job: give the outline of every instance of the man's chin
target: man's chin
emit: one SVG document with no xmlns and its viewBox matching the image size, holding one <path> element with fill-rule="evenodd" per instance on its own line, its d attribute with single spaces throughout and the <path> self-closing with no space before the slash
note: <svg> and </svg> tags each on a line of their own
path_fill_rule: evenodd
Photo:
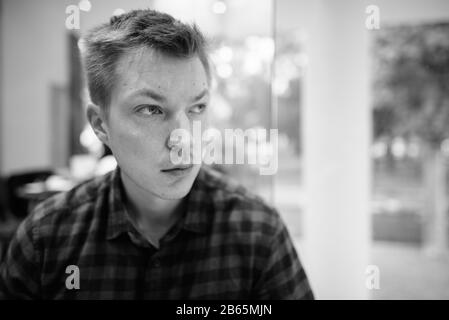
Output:
<svg viewBox="0 0 449 320">
<path fill-rule="evenodd" d="M 181 199 L 185 197 L 190 191 L 195 180 L 197 176 L 197 172 L 193 172 L 182 179 L 175 181 L 165 181 L 168 182 L 162 189 L 159 193 L 160 197 L 166 200 L 172 200 Z"/>
<path fill-rule="evenodd" d="M 190 192 L 191 186 L 190 187 L 168 188 L 167 189 L 160 192 L 159 192 L 158 196 L 162 199 L 167 200 L 178 200 L 184 198 Z"/>
</svg>

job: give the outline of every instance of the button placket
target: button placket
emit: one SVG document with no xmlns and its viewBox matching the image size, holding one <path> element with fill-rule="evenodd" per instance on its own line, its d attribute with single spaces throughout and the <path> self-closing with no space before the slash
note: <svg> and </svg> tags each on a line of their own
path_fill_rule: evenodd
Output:
<svg viewBox="0 0 449 320">
<path fill-rule="evenodd" d="M 151 263 L 152 267 L 157 268 L 159 268 L 161 266 L 161 262 L 159 258 L 155 257 L 156 258 L 153 258 Z"/>
</svg>

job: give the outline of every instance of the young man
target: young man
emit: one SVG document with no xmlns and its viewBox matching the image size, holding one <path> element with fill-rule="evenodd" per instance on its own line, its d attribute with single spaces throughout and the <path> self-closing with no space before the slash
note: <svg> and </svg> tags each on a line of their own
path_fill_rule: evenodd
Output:
<svg viewBox="0 0 449 320">
<path fill-rule="evenodd" d="M 169 139 L 174 129 L 191 130 L 192 121 L 206 121 L 210 82 L 210 73 L 204 38 L 196 28 L 182 23 L 165 14 L 150 10 L 137 10 L 119 16 L 91 31 L 85 39 L 86 50 L 84 60 L 92 103 L 88 107 L 88 119 L 98 138 L 111 149 L 118 162 L 118 168 L 111 173 L 84 183 L 65 193 L 57 195 L 38 205 L 30 216 L 22 223 L 10 245 L 6 260 L 0 268 L 0 295 L 9 298 L 84 299 L 308 299 L 313 297 L 307 278 L 286 228 L 277 212 L 255 196 L 217 172 L 198 164 L 176 165 L 170 159 L 170 152 L 182 150 L 182 142 Z"/>
</svg>

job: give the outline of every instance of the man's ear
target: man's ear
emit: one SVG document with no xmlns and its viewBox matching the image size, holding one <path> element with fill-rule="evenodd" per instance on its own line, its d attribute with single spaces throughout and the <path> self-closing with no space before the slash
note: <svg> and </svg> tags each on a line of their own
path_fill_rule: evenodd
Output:
<svg viewBox="0 0 449 320">
<path fill-rule="evenodd" d="M 104 111 L 97 105 L 89 102 L 87 109 L 87 118 L 92 128 L 99 140 L 109 147 L 110 147 L 109 142 L 109 136 L 108 129 L 106 121 L 106 115 Z"/>
</svg>

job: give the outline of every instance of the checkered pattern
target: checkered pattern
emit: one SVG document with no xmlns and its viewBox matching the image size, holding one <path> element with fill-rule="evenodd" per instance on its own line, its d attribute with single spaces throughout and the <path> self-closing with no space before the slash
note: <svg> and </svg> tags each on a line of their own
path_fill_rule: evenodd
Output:
<svg viewBox="0 0 449 320">
<path fill-rule="evenodd" d="M 186 209 L 181 218 L 161 239 L 159 250 L 154 247 L 140 235 L 128 218 L 123 203 L 119 168 L 104 176 L 86 182 L 65 193 L 59 194 L 38 205 L 33 212 L 19 227 L 11 243 L 5 260 L 0 267 L 0 297 L 10 298 L 77 299 L 312 299 L 313 295 L 306 276 L 286 228 L 277 212 L 262 201 L 220 173 L 203 166 L 186 200 Z M 67 289 L 66 284 L 67 279 L 71 280 L 75 274 L 66 272 L 69 265 L 76 265 L 79 269 L 80 289 Z"/>
</svg>

